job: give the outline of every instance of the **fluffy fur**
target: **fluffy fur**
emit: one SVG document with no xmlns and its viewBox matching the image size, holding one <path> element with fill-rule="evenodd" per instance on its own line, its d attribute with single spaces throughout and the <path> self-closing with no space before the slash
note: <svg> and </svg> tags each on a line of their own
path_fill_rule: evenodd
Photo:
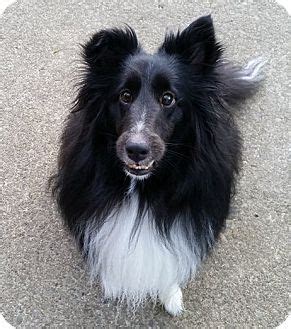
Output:
<svg viewBox="0 0 291 329">
<path fill-rule="evenodd" d="M 154 299 L 159 298 L 169 313 L 177 316 L 183 309 L 181 289 L 196 271 L 200 263 L 213 246 L 224 226 L 234 188 L 235 176 L 239 170 L 240 148 L 239 132 L 233 119 L 233 106 L 253 93 L 261 80 L 262 60 L 252 60 L 244 67 L 234 66 L 222 58 L 222 46 L 216 42 L 212 20 L 209 15 L 198 19 L 181 32 L 168 34 L 155 55 L 147 55 L 139 45 L 136 36 L 132 28 L 103 30 L 95 34 L 83 48 L 83 58 L 84 66 L 77 97 L 63 133 L 57 174 L 53 178 L 53 190 L 65 222 L 76 239 L 89 266 L 92 278 L 99 277 L 106 297 L 126 299 L 130 305 L 138 304 L 149 296 Z M 143 157 L 133 161 L 127 146 L 132 142 L 146 150 L 138 150 L 136 154 Z M 166 91 L 174 95 L 173 105 L 167 106 L 161 103 Z M 148 169 L 133 168 L 136 162 Z M 148 164 L 154 162 L 153 168 Z"/>
</svg>

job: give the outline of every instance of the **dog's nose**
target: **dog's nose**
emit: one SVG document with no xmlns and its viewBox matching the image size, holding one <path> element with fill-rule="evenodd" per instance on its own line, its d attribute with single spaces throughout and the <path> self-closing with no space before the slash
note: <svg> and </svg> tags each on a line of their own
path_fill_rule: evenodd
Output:
<svg viewBox="0 0 291 329">
<path fill-rule="evenodd" d="M 128 142 L 126 146 L 126 151 L 129 158 L 137 163 L 140 161 L 144 160 L 147 156 L 149 152 L 149 147 L 144 143 L 138 143 Z"/>
</svg>

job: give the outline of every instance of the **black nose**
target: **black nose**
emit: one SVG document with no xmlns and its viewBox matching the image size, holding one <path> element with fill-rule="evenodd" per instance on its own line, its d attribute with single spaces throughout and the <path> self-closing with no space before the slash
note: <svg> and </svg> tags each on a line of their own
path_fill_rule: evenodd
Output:
<svg viewBox="0 0 291 329">
<path fill-rule="evenodd" d="M 147 156 L 149 152 L 149 147 L 144 143 L 136 143 L 128 142 L 126 146 L 126 151 L 129 158 L 137 163 L 140 161 L 144 160 Z"/>
</svg>

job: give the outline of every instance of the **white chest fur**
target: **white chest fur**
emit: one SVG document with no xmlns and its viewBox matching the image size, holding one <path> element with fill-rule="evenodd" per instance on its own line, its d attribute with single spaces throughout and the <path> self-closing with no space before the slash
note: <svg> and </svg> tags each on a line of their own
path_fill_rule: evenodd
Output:
<svg viewBox="0 0 291 329">
<path fill-rule="evenodd" d="M 199 250 L 191 251 L 184 239 L 181 231 L 176 226 L 172 228 L 171 237 L 172 241 L 171 245 L 167 246 L 153 227 L 153 222 L 148 212 L 141 221 L 135 234 L 132 235 L 138 211 L 138 196 L 133 192 L 128 203 L 124 203 L 119 211 L 110 215 L 99 231 L 94 230 L 92 226 L 88 224 L 85 235 L 85 247 L 88 251 L 88 261 L 92 277 L 98 276 L 102 283 L 104 290 L 105 297 L 126 299 L 133 306 L 138 304 L 148 296 L 154 298 L 165 295 L 174 287 L 178 287 L 186 283 L 190 276 L 195 271 L 199 261 Z"/>
</svg>

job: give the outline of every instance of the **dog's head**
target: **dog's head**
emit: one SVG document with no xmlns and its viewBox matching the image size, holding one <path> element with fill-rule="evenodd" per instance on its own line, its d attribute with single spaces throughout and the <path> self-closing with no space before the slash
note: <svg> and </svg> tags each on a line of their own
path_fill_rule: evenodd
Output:
<svg viewBox="0 0 291 329">
<path fill-rule="evenodd" d="M 123 166 L 126 173 L 137 178 L 146 178 L 164 157 L 173 134 L 177 125 L 187 126 L 190 115 L 189 111 L 194 111 L 188 105 L 192 97 L 201 97 L 198 83 L 202 84 L 201 77 L 205 77 L 220 56 L 220 48 L 215 39 L 211 16 L 206 16 L 197 20 L 180 33 L 167 35 L 164 42 L 155 55 L 146 54 L 139 46 L 135 33 L 129 28 L 122 30 L 118 29 L 104 30 L 95 34 L 84 47 L 84 58 L 88 68 L 83 90 L 83 94 L 92 111 L 96 111 L 95 118 L 101 113 L 106 116 L 108 134 L 116 135 L 116 153 Z"/>
</svg>

